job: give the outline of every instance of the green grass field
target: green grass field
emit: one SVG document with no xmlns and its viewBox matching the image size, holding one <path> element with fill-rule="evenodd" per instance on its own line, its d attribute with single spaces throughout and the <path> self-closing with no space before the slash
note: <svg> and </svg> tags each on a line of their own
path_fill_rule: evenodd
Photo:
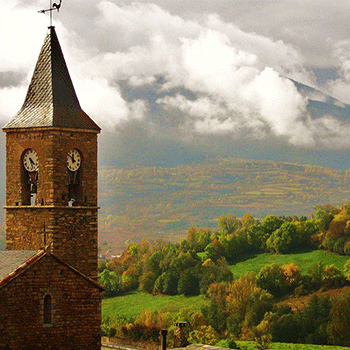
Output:
<svg viewBox="0 0 350 350">
<path fill-rule="evenodd" d="M 155 310 L 177 314 L 179 310 L 187 307 L 192 310 L 199 311 L 201 308 L 207 301 L 206 297 L 202 295 L 193 297 L 184 297 L 183 295 L 169 296 L 154 296 L 140 291 L 121 296 L 112 298 L 104 299 L 102 305 L 102 317 L 108 317 L 112 319 L 116 317 L 116 315 L 122 315 L 129 319 L 141 314 L 143 311 L 148 310 L 154 311 Z"/>
<path fill-rule="evenodd" d="M 303 344 L 281 343 L 271 343 L 270 345 L 270 349 L 277 350 L 344 350 L 349 349 L 348 347 L 334 346 L 313 345 L 311 344 Z M 257 349 L 256 344 L 255 342 L 241 341 L 236 341 L 237 345 L 238 345 L 243 348 L 245 345 L 247 348 L 247 350 L 255 350 Z"/>
<path fill-rule="evenodd" d="M 344 270 L 344 266 L 350 256 L 343 256 L 328 252 L 319 250 L 315 250 L 315 251 L 291 254 L 270 254 L 268 253 L 257 255 L 246 260 L 230 265 L 230 269 L 236 279 L 245 273 L 253 271 L 258 272 L 263 267 L 267 265 L 274 264 L 281 266 L 285 264 L 293 263 L 301 269 L 302 274 L 306 274 L 309 268 L 315 263 L 322 261 L 326 267 L 326 265 L 334 265 L 343 272 Z"/>
<path fill-rule="evenodd" d="M 163 296 L 155 296 L 145 293 L 137 291 L 121 296 L 112 298 L 104 299 L 102 305 L 102 313 L 103 317 L 108 317 L 112 319 L 118 315 L 124 315 L 127 319 L 132 318 L 146 310 L 157 310 L 170 313 L 175 314 L 181 309 L 186 307 L 196 310 L 200 310 L 204 303 L 208 301 L 205 296 L 185 297 L 181 295 L 171 296 L 161 295 Z M 319 250 L 301 253 L 279 255 L 266 253 L 255 256 L 230 266 L 235 279 L 247 272 L 253 271 L 257 272 L 266 265 L 273 264 L 281 265 L 293 262 L 299 267 L 304 275 L 307 271 L 314 263 L 321 261 L 326 265 L 333 264 L 342 271 L 346 262 L 350 258 L 347 256 L 343 256 Z"/>
</svg>

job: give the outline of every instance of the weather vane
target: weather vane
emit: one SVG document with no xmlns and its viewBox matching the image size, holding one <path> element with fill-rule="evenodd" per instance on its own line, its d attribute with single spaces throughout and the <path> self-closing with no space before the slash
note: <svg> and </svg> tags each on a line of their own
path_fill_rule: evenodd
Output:
<svg viewBox="0 0 350 350">
<path fill-rule="evenodd" d="M 59 12 L 62 2 L 62 0 L 59 0 L 59 4 L 55 3 L 52 4 L 52 0 L 50 0 L 50 8 L 48 9 L 44 9 L 37 12 L 42 13 L 50 12 L 50 26 L 52 26 L 52 12 L 56 10 Z"/>
</svg>

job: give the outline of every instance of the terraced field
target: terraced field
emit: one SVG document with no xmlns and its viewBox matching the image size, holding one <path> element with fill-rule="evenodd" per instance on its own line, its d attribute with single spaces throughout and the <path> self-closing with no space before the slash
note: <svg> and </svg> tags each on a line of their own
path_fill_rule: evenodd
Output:
<svg viewBox="0 0 350 350">
<path fill-rule="evenodd" d="M 112 250 L 121 252 L 129 240 L 138 242 L 142 237 L 157 239 L 161 238 L 175 242 L 183 238 L 186 231 L 191 225 L 216 228 L 216 220 L 221 214 L 230 212 L 239 217 L 248 212 L 257 218 L 263 218 L 268 214 L 292 216 L 310 216 L 318 203 L 331 203 L 337 206 L 350 201 L 350 171 L 338 170 L 307 165 L 267 161 L 246 160 L 231 158 L 215 158 L 202 164 L 182 165 L 173 168 L 153 167 L 139 167 L 118 169 L 109 167 L 100 169 L 99 176 L 99 195 L 101 208 L 99 220 L 100 226 L 100 243 L 107 242 Z"/>
</svg>

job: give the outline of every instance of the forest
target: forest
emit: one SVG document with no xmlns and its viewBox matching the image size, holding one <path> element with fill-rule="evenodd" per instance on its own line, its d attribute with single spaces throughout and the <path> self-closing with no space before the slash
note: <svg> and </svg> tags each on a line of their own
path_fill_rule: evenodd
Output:
<svg viewBox="0 0 350 350">
<path fill-rule="evenodd" d="M 229 266 L 249 257 L 263 253 L 278 254 L 318 249 L 330 251 L 343 256 L 350 255 L 350 203 L 337 207 L 327 204 L 317 206 L 311 218 L 303 217 L 288 217 L 268 215 L 260 221 L 247 214 L 239 218 L 232 214 L 224 214 L 219 217 L 217 229 L 190 226 L 186 238 L 174 245 L 163 241 L 130 243 L 121 256 L 110 261 L 99 262 L 100 281 L 105 287 L 105 299 L 137 290 L 156 295 L 205 295 L 207 301 L 200 311 L 180 316 L 189 323 L 191 342 L 217 344 L 220 339 L 233 342 L 240 339 L 257 341 L 264 348 L 271 342 L 326 344 L 350 346 L 350 335 L 348 331 L 350 324 L 350 292 L 347 288 L 350 278 L 350 259 L 341 270 L 334 265 L 325 265 L 322 261 L 316 262 L 303 274 L 301 268 L 293 263 L 281 265 L 273 264 L 264 266 L 256 273 L 250 272 L 234 279 Z M 160 328 L 170 325 L 165 314 L 146 311 L 131 323 L 126 320 L 103 320 L 103 334 L 121 333 L 125 336 L 156 338 Z M 304 296 L 314 294 L 303 307 L 292 307 L 283 302 L 292 296 Z M 331 299 L 328 295 L 314 293 L 332 289 L 342 290 L 341 296 Z"/>
</svg>

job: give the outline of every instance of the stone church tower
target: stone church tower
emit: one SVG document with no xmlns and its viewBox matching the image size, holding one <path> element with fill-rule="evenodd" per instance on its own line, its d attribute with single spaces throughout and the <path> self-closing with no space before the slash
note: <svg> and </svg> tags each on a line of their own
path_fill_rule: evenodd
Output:
<svg viewBox="0 0 350 350">
<path fill-rule="evenodd" d="M 49 246 L 51 252 L 87 276 L 96 277 L 97 271 L 97 135 L 101 130 L 81 108 L 70 77 L 54 27 L 49 27 L 23 106 L 17 114 L 3 129 L 6 133 L 6 250 L 36 250 Z"/>
<path fill-rule="evenodd" d="M 46 37 L 22 108 L 3 128 L 6 135 L 6 251 L 0 251 L 0 350 L 100 350 L 101 302 L 103 288 L 97 281 L 97 231 L 97 135 L 101 130 L 80 107 L 54 27 L 50 26 Z"/>
</svg>

